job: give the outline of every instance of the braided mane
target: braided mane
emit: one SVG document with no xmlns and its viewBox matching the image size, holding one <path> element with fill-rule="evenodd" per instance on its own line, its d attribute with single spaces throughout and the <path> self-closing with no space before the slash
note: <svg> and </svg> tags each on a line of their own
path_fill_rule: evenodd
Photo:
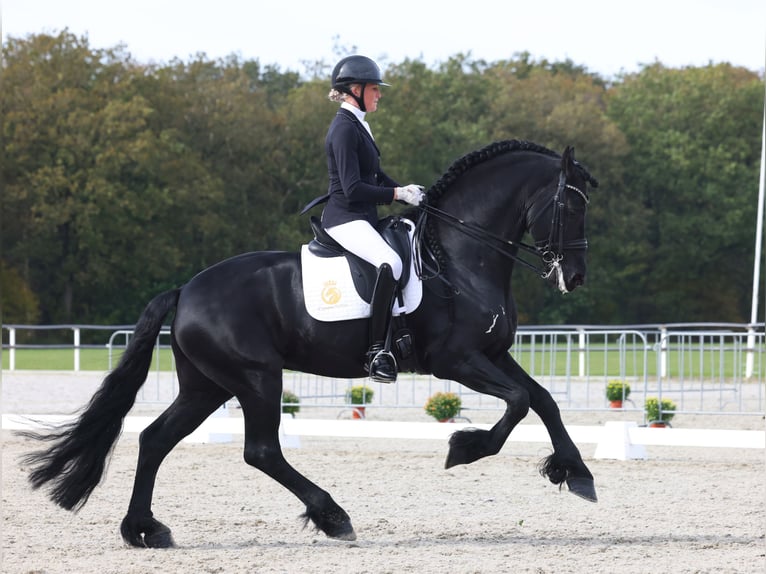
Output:
<svg viewBox="0 0 766 574">
<path fill-rule="evenodd" d="M 454 161 L 445 173 L 433 185 L 427 192 L 429 203 L 434 204 L 457 178 L 477 165 L 506 153 L 520 151 L 531 151 L 554 157 L 560 157 L 560 154 L 541 145 L 525 140 L 510 139 L 497 141 L 477 150 L 471 152 Z M 583 177 L 594 187 L 598 187 L 598 182 L 581 163 L 575 162 Z"/>
<path fill-rule="evenodd" d="M 429 201 L 433 205 L 457 178 L 475 166 L 505 153 L 519 151 L 532 151 L 555 157 L 559 156 L 559 154 L 541 145 L 528 141 L 512 139 L 494 142 L 480 149 L 471 152 L 456 160 L 443 175 L 427 192 Z"/>
</svg>

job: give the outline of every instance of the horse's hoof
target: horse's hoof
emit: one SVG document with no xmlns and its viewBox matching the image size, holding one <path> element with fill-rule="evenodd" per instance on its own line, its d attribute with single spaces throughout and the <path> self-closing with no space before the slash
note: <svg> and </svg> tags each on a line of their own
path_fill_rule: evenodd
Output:
<svg viewBox="0 0 766 574">
<path fill-rule="evenodd" d="M 334 527 L 325 529 L 325 534 L 330 538 L 339 540 L 352 541 L 356 540 L 357 537 L 350 520 L 346 519 L 344 522 L 334 526 Z"/>
<path fill-rule="evenodd" d="M 142 548 L 171 548 L 175 546 L 171 531 L 167 526 L 152 518 L 142 518 L 129 515 L 123 519 L 121 526 L 121 534 L 125 542 L 131 546 Z"/>
<path fill-rule="evenodd" d="M 337 535 L 332 536 L 332 538 L 340 540 L 349 541 L 354 541 L 358 538 L 355 532 L 352 527 L 351 530 Z"/>
<path fill-rule="evenodd" d="M 450 436 L 449 443 L 449 449 L 445 465 L 445 470 L 460 464 L 469 464 L 481 458 L 497 452 L 489 452 L 486 446 L 491 440 L 491 432 L 481 429 L 470 428 L 457 431 Z"/>
<path fill-rule="evenodd" d="M 307 512 L 300 516 L 304 521 L 304 529 L 312 521 L 317 530 L 324 532 L 328 538 L 351 541 L 356 540 L 356 535 L 348 514 L 341 508 L 337 506 L 333 511 L 321 512 L 315 509 L 307 508 Z"/>
<path fill-rule="evenodd" d="M 593 479 L 585 478 L 579 478 L 576 477 L 567 479 L 567 485 L 570 492 L 584 499 L 596 503 L 598 500 Z"/>
<path fill-rule="evenodd" d="M 174 548 L 175 544 L 170 529 L 165 529 L 167 530 L 148 533 L 144 536 L 144 542 L 147 548 Z"/>
</svg>

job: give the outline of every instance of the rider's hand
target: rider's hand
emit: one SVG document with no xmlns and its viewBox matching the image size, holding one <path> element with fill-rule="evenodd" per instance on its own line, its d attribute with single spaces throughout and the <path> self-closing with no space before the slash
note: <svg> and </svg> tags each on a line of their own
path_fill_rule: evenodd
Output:
<svg viewBox="0 0 766 574">
<path fill-rule="evenodd" d="M 414 206 L 418 206 L 424 198 L 424 187 L 416 184 L 409 184 L 405 186 L 396 188 L 396 200 L 404 202 Z"/>
</svg>

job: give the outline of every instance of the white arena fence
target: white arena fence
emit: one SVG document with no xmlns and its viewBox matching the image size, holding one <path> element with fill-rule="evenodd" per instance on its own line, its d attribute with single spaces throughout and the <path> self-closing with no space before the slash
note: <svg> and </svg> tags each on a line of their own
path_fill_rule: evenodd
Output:
<svg viewBox="0 0 766 574">
<path fill-rule="evenodd" d="M 643 416 L 645 398 L 652 396 L 671 399 L 677 404 L 675 414 L 765 415 L 766 411 L 766 343 L 763 324 L 685 324 L 608 326 L 581 325 L 521 327 L 510 352 L 529 374 L 550 392 L 562 410 L 598 411 L 610 408 L 604 392 L 606 384 L 615 379 L 631 385 L 631 395 L 623 405 L 624 411 L 635 411 Z M 107 349 L 110 369 L 125 348 L 133 332 L 133 326 L 58 325 L 53 326 L 3 325 L 3 346 L 8 370 L 16 371 L 16 354 L 23 349 L 71 349 L 75 371 L 81 370 L 80 351 L 91 348 Z M 393 413 L 391 418 L 408 418 L 406 413 L 416 410 L 420 415 L 428 397 L 439 391 L 452 391 L 461 397 L 463 410 L 457 421 L 469 422 L 472 414 L 486 410 L 501 411 L 506 408 L 502 401 L 472 391 L 455 382 L 428 376 L 402 374 L 395 385 L 368 384 L 374 391 L 373 401 L 368 407 Z M 286 371 L 283 386 L 299 397 L 301 411 L 339 418 L 350 416 L 351 410 L 345 399 L 346 391 L 352 386 L 366 383 L 364 379 L 337 379 Z M 169 404 L 178 390 L 169 345 L 170 329 L 164 329 L 157 340 L 156 363 L 137 399 L 139 403 Z M 69 333 L 72 339 L 54 343 L 18 343 L 31 338 L 29 332 Z M 82 343 L 83 339 L 104 341 L 100 343 Z"/>
</svg>

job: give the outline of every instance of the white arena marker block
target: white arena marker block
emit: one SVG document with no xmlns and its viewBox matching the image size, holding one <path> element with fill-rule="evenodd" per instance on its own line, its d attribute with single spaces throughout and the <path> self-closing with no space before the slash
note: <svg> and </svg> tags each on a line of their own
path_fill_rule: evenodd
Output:
<svg viewBox="0 0 766 574">
<path fill-rule="evenodd" d="M 594 458 L 599 459 L 609 459 L 624 460 L 643 459 L 647 458 L 645 446 L 631 443 L 630 434 L 630 429 L 638 426 L 635 422 L 612 421 L 606 422 L 603 430 L 601 439 L 598 443 L 595 451 Z"/>
<path fill-rule="evenodd" d="M 215 411 L 194 431 L 184 439 L 184 442 L 193 443 L 224 443 L 232 441 L 232 434 L 228 428 L 229 411 L 226 402 Z"/>
<path fill-rule="evenodd" d="M 192 433 L 184 439 L 185 442 L 196 443 L 221 443 L 232 442 L 235 435 L 244 435 L 244 419 L 240 417 L 230 417 L 228 409 L 224 406 L 218 409 Z M 288 415 L 282 415 L 282 423 L 279 428 L 279 440 L 282 448 L 300 448 L 300 437 L 296 434 L 291 434 L 285 428 L 285 421 L 293 419 Z"/>
<path fill-rule="evenodd" d="M 285 430 L 286 424 L 284 422 L 294 420 L 291 415 L 282 413 L 281 422 L 279 429 L 279 439 L 280 445 L 283 449 L 288 448 L 299 448 L 301 447 L 299 434 L 288 434 Z"/>
</svg>

